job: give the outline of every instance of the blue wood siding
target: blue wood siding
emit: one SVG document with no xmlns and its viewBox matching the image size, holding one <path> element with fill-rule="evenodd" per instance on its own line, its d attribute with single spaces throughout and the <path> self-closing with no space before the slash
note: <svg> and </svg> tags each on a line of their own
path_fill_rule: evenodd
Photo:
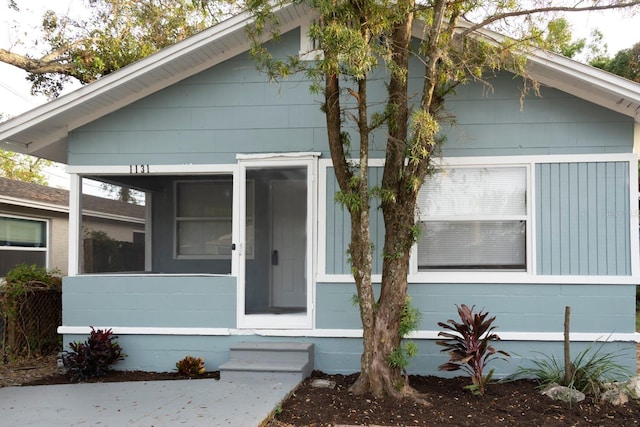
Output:
<svg viewBox="0 0 640 427">
<path fill-rule="evenodd" d="M 97 276 L 87 276 L 65 277 L 63 281 L 63 326 L 84 326 L 99 325 L 137 327 L 182 327 L 205 328 L 234 328 L 236 324 L 236 278 L 229 276 L 224 277 L 210 276 Z"/>
<path fill-rule="evenodd" d="M 527 95 L 521 104 L 520 100 L 522 81 L 507 73 L 502 73 L 494 78 L 488 77 L 491 88 L 476 82 L 457 88 L 456 95 L 448 98 L 444 107 L 456 118 L 455 126 L 444 125 L 441 130 L 447 137 L 442 156 L 494 156 L 517 155 L 609 153 L 632 153 L 634 125 L 633 119 L 549 87 L 541 87 L 540 96 Z"/>
<path fill-rule="evenodd" d="M 309 93 L 309 82 L 300 74 L 277 83 L 269 82 L 266 75 L 257 71 L 255 63 L 248 53 L 244 53 L 173 85 L 71 132 L 69 139 L 69 165 L 127 165 L 132 164 L 235 163 L 235 153 L 319 151 L 328 158 L 328 150 L 324 116 L 320 109 L 323 97 Z M 458 88 L 456 94 L 446 99 L 445 108 L 456 117 L 456 125 L 443 125 L 440 131 L 447 136 L 443 156 L 476 156 L 632 152 L 634 123 L 632 119 L 548 87 L 541 88 L 541 96 L 527 95 L 521 105 L 521 81 L 506 72 L 495 76 L 486 76 L 491 88 L 476 82 Z M 299 50 L 299 31 L 286 33 L 275 46 L 276 55 L 285 56 Z M 371 158 L 383 157 L 386 140 L 383 132 L 376 132 L 371 139 Z M 369 90 L 369 99 L 383 102 L 387 91 L 382 84 Z M 422 84 L 421 73 L 410 79 L 411 91 L 419 91 Z M 422 68 L 416 63 L 410 70 L 420 73 Z M 345 106 L 353 100 L 345 97 Z"/>
<path fill-rule="evenodd" d="M 188 163 L 213 164 L 236 163 L 236 153 L 307 151 L 328 152 L 326 141 L 325 118 L 320 109 L 320 97 L 309 94 L 309 84 L 301 75 L 278 83 L 269 82 L 265 74 L 257 71 L 255 62 L 245 53 L 160 91 L 72 132 L 69 142 L 69 165 L 183 164 Z M 278 54 L 283 56 L 294 50 L 298 52 L 299 34 L 297 30 L 284 35 L 279 43 L 275 44 Z"/>
<path fill-rule="evenodd" d="M 339 190 L 333 167 L 328 167 L 327 171 L 326 210 L 326 273 L 331 274 L 351 274 L 351 267 L 348 261 L 348 249 L 351 238 L 350 216 L 345 207 L 335 202 L 335 197 Z M 378 199 L 372 199 L 370 203 L 370 228 L 373 245 L 373 273 L 379 275 L 382 271 L 382 256 L 384 241 L 384 222 L 380 211 Z M 378 167 L 369 167 L 369 174 L 370 187 L 378 185 L 382 179 L 383 168 Z"/>
<path fill-rule="evenodd" d="M 633 333 L 635 326 L 635 308 L 634 287 L 623 285 L 606 285 L 606 293 L 602 285 L 551 284 L 431 284 L 409 283 L 409 292 L 413 305 L 423 313 L 419 330 L 438 330 L 437 323 L 457 316 L 455 305 L 464 304 L 486 310 L 497 317 L 496 324 L 501 331 L 535 332 L 562 332 L 565 306 L 572 306 L 572 332 L 584 332 L 601 333 L 605 336 L 611 333 Z M 356 293 L 355 284 L 319 283 L 316 290 L 316 304 L 317 308 L 316 327 L 320 329 L 358 329 L 362 327 L 357 307 L 352 304 L 352 296 Z"/>
<path fill-rule="evenodd" d="M 628 163 L 624 162 L 564 163 L 537 164 L 535 169 L 536 207 L 535 217 L 536 229 L 537 273 L 544 275 L 629 275 L 631 270 L 629 238 L 630 233 L 629 178 Z"/>
<path fill-rule="evenodd" d="M 409 293 L 423 314 L 420 330 L 441 330 L 436 322 L 457 318 L 455 305 L 465 303 L 487 311 L 496 317 L 496 332 L 562 332 L 565 306 L 572 306 L 572 332 L 601 333 L 603 339 L 612 333 L 630 333 L 634 331 L 634 288 L 630 286 L 607 285 L 607 292 L 603 293 L 600 285 L 442 284 L 410 284 Z M 140 281 L 125 277 L 80 277 L 64 279 L 64 326 L 81 326 L 98 325 L 138 327 L 233 327 L 235 320 L 234 308 L 235 304 L 234 278 L 218 278 L 177 276 L 165 277 L 149 276 Z M 313 342 L 315 346 L 315 368 L 330 373 L 350 374 L 358 371 L 362 345 L 361 338 L 267 337 L 255 335 L 191 336 L 120 334 L 119 341 L 128 357 L 116 365 L 116 369 L 137 369 L 155 371 L 172 371 L 176 362 L 188 354 L 205 359 L 207 369 L 214 370 L 229 358 L 229 347 L 238 341 L 280 341 Z M 317 288 L 317 329 L 361 329 L 358 311 L 350 302 L 355 290 L 354 285 L 346 283 L 318 283 Z M 506 376 L 542 353 L 562 357 L 562 342 L 517 341 L 501 341 L 497 347 L 514 354 L 509 363 L 495 363 L 497 377 Z M 419 354 L 411 360 L 408 372 L 443 376 L 447 375 L 436 368 L 447 360 L 433 340 L 415 340 L 419 348 Z M 604 350 L 619 355 L 621 364 L 635 372 L 635 343 L 607 343 Z M 575 354 L 589 346 L 589 342 L 573 342 L 571 351 Z M 65 348 L 72 341 L 82 340 L 85 336 L 68 334 L 64 338 Z"/>
</svg>

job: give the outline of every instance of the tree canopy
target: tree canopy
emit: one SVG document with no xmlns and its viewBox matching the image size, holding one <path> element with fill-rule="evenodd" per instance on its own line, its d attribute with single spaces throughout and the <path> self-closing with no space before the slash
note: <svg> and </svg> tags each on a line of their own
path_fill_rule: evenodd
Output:
<svg viewBox="0 0 640 427">
<path fill-rule="evenodd" d="M 636 82 L 636 83 L 640 83 L 640 42 L 638 42 L 630 48 L 621 50 L 615 54 L 613 58 L 601 57 L 589 63 L 596 67 Z"/>
<path fill-rule="evenodd" d="M 32 92 L 45 94 L 50 97 L 56 97 L 71 77 L 82 83 L 90 83 L 135 61 L 186 38 L 216 23 L 219 18 L 226 16 L 235 9 L 232 2 L 213 2 L 189 0 L 84 0 L 89 14 L 85 17 L 60 16 L 49 9 L 41 19 L 42 38 L 39 42 L 21 37 L 14 49 L 0 48 L 0 61 L 28 71 L 28 78 L 32 83 Z M 12 0 L 9 6 L 18 13 L 23 2 Z"/>
</svg>

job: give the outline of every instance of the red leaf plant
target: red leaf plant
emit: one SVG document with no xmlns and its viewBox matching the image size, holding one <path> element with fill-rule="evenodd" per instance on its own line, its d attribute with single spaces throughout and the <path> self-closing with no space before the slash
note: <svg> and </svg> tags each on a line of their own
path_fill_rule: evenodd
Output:
<svg viewBox="0 0 640 427">
<path fill-rule="evenodd" d="M 456 305 L 461 321 L 460 323 L 450 319 L 446 323 L 438 322 L 439 326 L 453 332 L 439 332 L 438 336 L 446 339 L 435 342 L 439 345 L 444 347 L 440 352 L 447 352 L 450 357 L 448 362 L 439 366 L 438 370 L 449 371 L 456 371 L 462 369 L 471 376 L 472 384 L 465 387 L 477 395 L 484 395 L 486 385 L 490 382 L 493 375 L 493 369 L 485 376 L 484 372 L 487 364 L 495 359 L 505 359 L 510 356 L 507 352 L 496 349 L 489 343 L 500 340 L 499 336 L 492 332 L 496 327 L 492 325 L 496 316 L 488 318 L 488 312 L 473 313 L 475 306 L 469 307 L 462 303 L 461 307 Z"/>
</svg>

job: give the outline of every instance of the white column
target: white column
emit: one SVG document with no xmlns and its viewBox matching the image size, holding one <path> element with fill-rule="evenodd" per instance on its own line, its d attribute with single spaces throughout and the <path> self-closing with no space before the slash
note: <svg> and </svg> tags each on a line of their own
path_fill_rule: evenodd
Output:
<svg viewBox="0 0 640 427">
<path fill-rule="evenodd" d="M 69 207 L 69 237 L 68 260 L 68 276 L 77 276 L 81 271 L 81 263 L 82 249 L 81 251 L 82 235 L 82 177 L 77 174 L 70 174 Z"/>
</svg>

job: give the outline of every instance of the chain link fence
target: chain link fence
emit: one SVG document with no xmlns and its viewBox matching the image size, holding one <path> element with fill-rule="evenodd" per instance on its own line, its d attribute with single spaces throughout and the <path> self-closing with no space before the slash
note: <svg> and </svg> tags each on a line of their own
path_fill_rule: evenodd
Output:
<svg viewBox="0 0 640 427">
<path fill-rule="evenodd" d="M 60 283 L 49 284 L 36 281 L 32 281 L 23 284 L 18 288 L 5 287 L 0 289 L 0 330 L 2 334 L 2 352 L 9 357 L 44 355 L 57 351 L 60 347 L 60 338 L 57 332 L 57 328 L 62 322 L 62 295 Z"/>
</svg>

